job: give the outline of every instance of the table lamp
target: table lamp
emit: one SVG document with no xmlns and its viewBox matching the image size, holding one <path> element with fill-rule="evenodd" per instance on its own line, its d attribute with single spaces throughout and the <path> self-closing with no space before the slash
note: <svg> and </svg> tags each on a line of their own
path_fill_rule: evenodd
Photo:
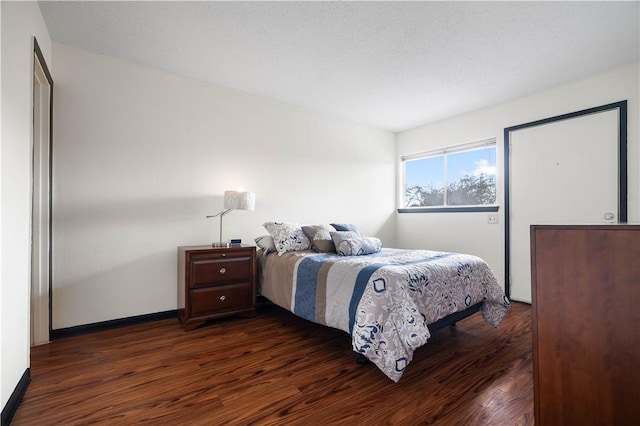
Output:
<svg viewBox="0 0 640 426">
<path fill-rule="evenodd" d="M 222 220 L 223 216 L 233 210 L 254 210 L 255 204 L 255 193 L 251 192 L 229 190 L 224 192 L 224 207 L 222 211 L 215 215 L 205 216 L 209 218 L 220 216 L 219 241 L 212 243 L 212 247 L 225 247 L 229 246 L 229 242 L 224 242 L 222 238 L 223 232 L 223 227 Z"/>
</svg>

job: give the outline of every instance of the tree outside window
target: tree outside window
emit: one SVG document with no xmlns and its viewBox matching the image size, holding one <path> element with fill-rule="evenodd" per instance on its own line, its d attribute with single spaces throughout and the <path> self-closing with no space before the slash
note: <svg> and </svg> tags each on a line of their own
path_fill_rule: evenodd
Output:
<svg viewBox="0 0 640 426">
<path fill-rule="evenodd" d="M 453 152 L 441 152 L 404 160 L 404 200 L 403 204 L 404 208 L 420 207 L 475 206 L 494 205 L 496 201 L 496 154 L 495 139 L 492 145 L 483 144 L 482 147 Z"/>
</svg>

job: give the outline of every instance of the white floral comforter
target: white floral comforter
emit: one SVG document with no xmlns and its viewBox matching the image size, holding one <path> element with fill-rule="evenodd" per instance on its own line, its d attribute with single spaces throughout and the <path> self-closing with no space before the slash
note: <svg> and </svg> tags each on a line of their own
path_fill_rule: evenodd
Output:
<svg viewBox="0 0 640 426">
<path fill-rule="evenodd" d="M 260 291 L 263 296 L 303 318 L 348 332 L 352 337 L 353 351 L 363 354 L 391 379 L 397 382 L 412 359 L 414 350 L 425 344 L 430 337 L 428 326 L 446 316 L 463 310 L 479 302 L 483 302 L 481 309 L 484 319 L 494 327 L 498 326 L 509 308 L 509 303 L 490 268 L 482 259 L 471 255 L 421 250 L 384 249 L 377 254 L 349 257 L 305 251 L 291 252 L 279 257 L 273 253 L 262 257 Z"/>
</svg>

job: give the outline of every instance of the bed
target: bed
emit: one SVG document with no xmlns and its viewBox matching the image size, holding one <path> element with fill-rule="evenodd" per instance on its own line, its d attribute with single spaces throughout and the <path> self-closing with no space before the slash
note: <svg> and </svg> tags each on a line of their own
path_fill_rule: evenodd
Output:
<svg viewBox="0 0 640 426">
<path fill-rule="evenodd" d="M 307 320 L 341 330 L 351 335 L 353 349 L 373 363 L 391 380 L 398 382 L 412 359 L 415 350 L 426 343 L 432 330 L 461 319 L 478 311 L 490 325 L 497 327 L 509 309 L 509 303 L 488 264 L 479 257 L 465 254 L 424 250 L 407 250 L 381 247 L 372 253 L 355 255 L 343 255 L 329 251 L 319 251 L 301 244 L 296 250 L 272 251 L 259 249 L 259 293 L 272 302 Z"/>
</svg>

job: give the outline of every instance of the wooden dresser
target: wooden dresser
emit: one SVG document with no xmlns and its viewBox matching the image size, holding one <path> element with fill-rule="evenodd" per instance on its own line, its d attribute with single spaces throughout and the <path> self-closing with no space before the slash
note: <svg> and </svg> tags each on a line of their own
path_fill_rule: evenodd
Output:
<svg viewBox="0 0 640 426">
<path fill-rule="evenodd" d="M 208 320 L 237 314 L 250 316 L 254 316 L 256 312 L 256 286 L 257 272 L 256 251 L 254 246 L 233 246 L 219 248 L 208 246 L 186 246 L 178 247 L 178 315 L 185 330 L 194 329 Z"/>
<path fill-rule="evenodd" d="M 536 425 L 640 425 L 640 225 L 564 226 L 535 226 L 531 227 L 533 350 L 535 418 Z"/>
</svg>

